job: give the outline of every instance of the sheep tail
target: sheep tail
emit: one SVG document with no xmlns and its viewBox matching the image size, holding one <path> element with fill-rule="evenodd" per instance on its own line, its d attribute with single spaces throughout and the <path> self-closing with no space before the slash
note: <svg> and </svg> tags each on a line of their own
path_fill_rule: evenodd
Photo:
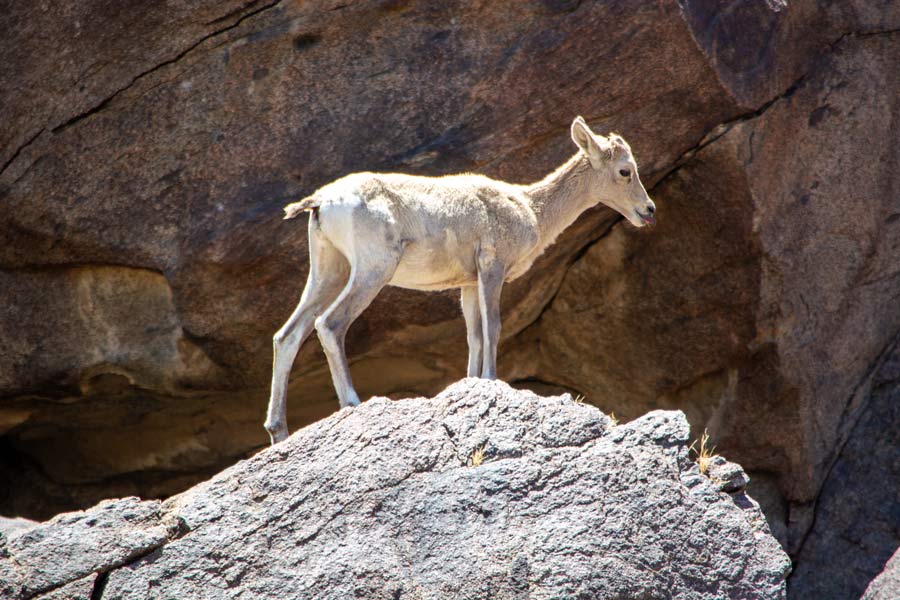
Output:
<svg viewBox="0 0 900 600">
<path fill-rule="evenodd" d="M 303 212 L 308 211 L 316 212 L 316 211 L 320 205 L 320 199 L 315 196 L 310 196 L 297 202 L 288 205 L 284 207 L 285 214 L 284 219 L 286 220 L 295 218 Z"/>
</svg>

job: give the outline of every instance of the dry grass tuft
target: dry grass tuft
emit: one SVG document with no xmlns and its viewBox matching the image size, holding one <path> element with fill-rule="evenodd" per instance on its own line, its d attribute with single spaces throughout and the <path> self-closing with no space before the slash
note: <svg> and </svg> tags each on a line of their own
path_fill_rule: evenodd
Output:
<svg viewBox="0 0 900 600">
<path fill-rule="evenodd" d="M 575 403 L 580 405 L 585 403 L 586 397 L 582 394 L 578 394 L 574 399 Z"/>
<path fill-rule="evenodd" d="M 473 467 L 478 467 L 483 463 L 484 459 L 486 444 L 480 446 L 473 449 L 469 457 L 468 462 L 468 466 Z"/>
<path fill-rule="evenodd" d="M 619 419 L 615 416 L 614 412 L 612 412 L 608 414 L 609 422 L 607 426 L 607 429 L 611 429 L 619 424 Z"/>
<path fill-rule="evenodd" d="M 695 453 L 698 466 L 701 474 L 706 474 L 712 459 L 716 457 L 715 448 L 708 445 L 710 436 L 705 428 L 699 442 L 699 450 L 697 446 L 698 439 L 694 441 L 689 448 Z"/>
</svg>

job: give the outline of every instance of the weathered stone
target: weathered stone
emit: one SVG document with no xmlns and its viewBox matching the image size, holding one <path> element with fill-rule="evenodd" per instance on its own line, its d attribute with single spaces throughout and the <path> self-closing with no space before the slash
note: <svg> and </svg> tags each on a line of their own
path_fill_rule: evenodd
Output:
<svg viewBox="0 0 900 600">
<path fill-rule="evenodd" d="M 51 523 L 9 540 L 0 569 L 18 568 L 8 575 L 5 597 L 15 599 L 86 577 L 85 568 L 103 573 L 102 598 L 193 597 L 216 598 L 262 597 L 345 598 L 354 596 L 408 598 L 435 597 L 499 598 L 580 596 L 705 598 L 709 597 L 782 598 L 789 561 L 770 534 L 758 506 L 743 494 L 721 493 L 688 458 L 688 425 L 682 413 L 656 411 L 625 425 L 614 426 L 601 411 L 565 396 L 545 398 L 495 382 L 468 378 L 434 398 L 393 401 L 381 397 L 329 417 L 163 504 L 128 499 L 101 505 L 86 512 L 58 517 Z"/>
<path fill-rule="evenodd" d="M 862 0 L 850 2 L 838 0 L 811 1 L 795 0 L 769 0 L 762 2 L 744 2 L 726 5 L 714 0 L 688 0 L 682 4 L 686 22 L 724 87 L 741 105 L 753 111 L 781 93 L 809 71 L 810 66 L 822 50 L 847 35 L 881 32 L 897 28 L 900 23 L 900 8 L 894 4 Z"/>
<path fill-rule="evenodd" d="M 884 567 L 884 570 L 870 583 L 861 599 L 862 600 L 892 600 L 900 597 L 900 551 L 897 551 Z"/>
<path fill-rule="evenodd" d="M 133 560 L 159 547 L 180 531 L 177 517 L 161 514 L 159 501 L 141 501 L 137 498 L 126 498 L 120 500 L 104 501 L 89 511 L 62 514 L 44 524 L 17 532 L 0 539 L 0 554 L 13 559 L 0 562 L 0 583 L 5 598 L 27 598 L 51 591 L 90 574 L 103 572 Z"/>
<path fill-rule="evenodd" d="M 804 539 L 796 555 L 796 570 L 789 582 L 789 597 L 799 600 L 811 600 L 816 598 L 857 599 L 900 545 L 900 401 L 900 346 L 896 348 L 875 375 L 873 389 L 830 471 L 817 501 L 814 524 Z"/>
<path fill-rule="evenodd" d="M 741 466 L 736 463 L 728 461 L 720 455 L 716 455 L 711 460 L 707 468 L 707 474 L 712 481 L 716 484 L 721 491 L 734 494 L 745 490 L 749 482 L 749 478 Z"/>
<path fill-rule="evenodd" d="M 42 595 L 34 597 L 37 600 L 96 600 L 99 596 L 94 596 L 94 590 L 99 588 L 105 580 L 105 575 L 92 574 L 85 577 L 71 582 Z"/>
<path fill-rule="evenodd" d="M 32 520 L 21 518 L 12 518 L 0 517 L 0 537 L 7 536 L 16 531 L 20 531 L 34 526 L 38 524 L 38 522 Z"/>
</svg>

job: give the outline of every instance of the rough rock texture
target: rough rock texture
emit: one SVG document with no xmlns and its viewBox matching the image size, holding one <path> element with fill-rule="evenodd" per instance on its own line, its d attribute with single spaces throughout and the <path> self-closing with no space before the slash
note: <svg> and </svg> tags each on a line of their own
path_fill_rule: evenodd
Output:
<svg viewBox="0 0 900 600">
<path fill-rule="evenodd" d="M 22 518 L 12 518 L 0 517 L 0 535 L 8 535 L 16 531 L 20 531 L 38 525 L 38 522 Z"/>
<path fill-rule="evenodd" d="M 886 564 L 882 573 L 870 583 L 861 599 L 862 600 L 893 600 L 900 597 L 900 550 Z"/>
<path fill-rule="evenodd" d="M 580 113 L 598 130 L 616 129 L 630 141 L 659 208 L 660 226 L 651 232 L 631 230 L 605 208 L 587 212 L 522 281 L 504 290 L 504 335 L 499 364 L 502 378 L 538 390 L 570 390 L 627 420 L 655 408 L 681 408 L 697 433 L 707 426 L 720 450 L 748 468 L 775 532 L 801 567 L 811 550 L 841 503 L 816 502 L 823 485 L 836 485 L 855 424 L 878 406 L 872 379 L 899 339 L 900 164 L 897 57 L 900 53 L 900 3 L 869 0 L 715 2 L 706 0 L 462 2 L 241 0 L 107 3 L 69 1 L 49 4 L 18 2 L 0 12 L 0 240 L 0 344 L 0 481 L 0 513 L 42 518 L 113 495 L 163 497 L 185 488 L 261 446 L 272 334 L 291 312 L 306 276 L 305 226 L 280 221 L 281 205 L 348 171 L 370 169 L 435 174 L 469 169 L 516 181 L 534 180 L 569 156 L 568 122 Z M 455 296 L 388 290 L 351 330 L 348 345 L 360 394 L 432 394 L 464 372 L 464 333 Z M 300 354 L 289 394 L 292 427 L 326 416 L 337 407 L 324 361 L 313 341 Z M 892 414 L 872 422 L 879 438 L 900 427 Z M 879 552 L 889 552 L 894 533 L 877 519 Z M 832 573 L 850 566 L 831 552 Z M 871 478 L 891 477 L 883 462 Z"/>
<path fill-rule="evenodd" d="M 739 488 L 730 494 L 719 491 L 688 457 L 689 426 L 682 412 L 656 410 L 628 424 L 615 426 L 598 408 L 575 402 L 570 395 L 545 398 L 496 382 L 468 378 L 433 398 L 393 401 L 381 397 L 307 427 L 282 444 L 230 468 L 208 481 L 162 503 L 131 498 L 105 502 L 87 511 L 61 515 L 35 529 L 0 540 L 0 584 L 4 598 L 54 597 L 69 588 L 77 597 L 91 581 L 90 598 L 223 598 L 278 597 L 313 598 L 514 598 L 588 597 L 623 598 L 784 598 L 789 560 L 770 533 L 759 507 Z M 483 450 L 483 462 L 473 461 L 474 452 Z"/>
<path fill-rule="evenodd" d="M 132 497 L 119 500 L 105 501 L 87 512 L 65 513 L 42 525 L 3 539 L 2 554 L 7 558 L 0 569 L 0 579 L 4 598 L 28 598 L 51 591 L 89 576 L 130 562 L 160 547 L 179 532 L 177 517 L 163 512 L 159 501 L 145 501 Z"/>
<path fill-rule="evenodd" d="M 900 421 L 900 347 L 887 358 L 874 377 L 872 394 L 867 407 L 855 424 L 838 460 L 831 469 L 818 500 L 815 522 L 796 557 L 796 572 L 791 576 L 790 587 L 791 597 L 800 599 L 835 598 L 858 598 L 900 545 Z M 841 567 L 834 568 L 837 556 Z"/>
</svg>

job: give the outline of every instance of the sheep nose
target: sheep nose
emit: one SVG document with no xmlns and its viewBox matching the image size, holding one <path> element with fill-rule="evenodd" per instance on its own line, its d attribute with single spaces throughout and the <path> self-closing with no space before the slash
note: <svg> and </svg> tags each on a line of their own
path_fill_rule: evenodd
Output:
<svg viewBox="0 0 900 600">
<path fill-rule="evenodd" d="M 655 204 L 651 201 L 650 201 L 647 206 L 647 211 L 651 214 L 653 214 L 655 211 Z"/>
</svg>

